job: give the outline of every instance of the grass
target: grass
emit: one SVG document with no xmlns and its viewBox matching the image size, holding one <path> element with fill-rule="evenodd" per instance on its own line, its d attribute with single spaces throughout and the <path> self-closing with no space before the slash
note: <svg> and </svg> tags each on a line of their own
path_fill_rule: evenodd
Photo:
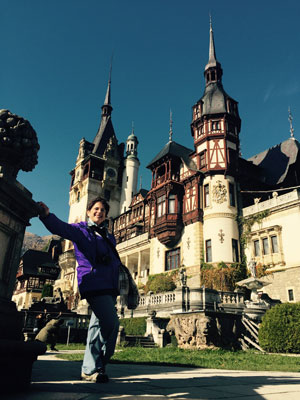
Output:
<svg viewBox="0 0 300 400">
<path fill-rule="evenodd" d="M 85 344 L 79 343 L 69 343 L 68 347 L 66 344 L 60 344 L 58 343 L 54 346 L 59 350 L 84 350 L 85 348 Z"/>
<path fill-rule="evenodd" d="M 233 351 L 218 349 L 192 350 L 184 350 L 176 347 L 154 348 L 150 349 L 138 347 L 119 348 L 110 362 L 117 363 L 134 363 L 141 364 L 164 365 L 195 367 L 219 369 L 259 371 L 273 371 L 296 372 L 300 372 L 300 357 L 291 357 L 282 355 L 258 353 L 257 351 Z M 68 360 L 75 361 L 82 361 L 84 354 L 58 354 L 58 357 Z"/>
</svg>

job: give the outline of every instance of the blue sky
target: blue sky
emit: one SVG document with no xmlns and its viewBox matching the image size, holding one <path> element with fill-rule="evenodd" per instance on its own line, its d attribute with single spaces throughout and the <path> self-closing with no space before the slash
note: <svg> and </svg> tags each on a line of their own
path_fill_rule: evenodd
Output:
<svg viewBox="0 0 300 400">
<path fill-rule="evenodd" d="M 125 141 L 130 132 L 133 120 L 139 143 L 138 153 L 141 162 L 140 173 L 144 187 L 149 189 L 151 176 L 145 167 L 168 141 L 170 107 L 173 114 L 173 140 L 193 149 L 192 137 L 190 133 L 191 107 L 202 96 L 204 89 L 203 71 L 208 59 L 209 29 L 209 12 L 212 16 L 217 58 L 223 69 L 223 84 L 226 92 L 238 102 L 242 125 L 240 137 L 243 156 L 247 158 L 289 138 L 288 106 L 291 107 L 296 138 L 300 140 L 300 51 L 300 34 L 299 30 L 300 2 L 296 0 L 277 1 L 271 0 L 216 0 L 212 3 L 200 0 L 82 0 L 0 0 L 1 11 L 0 80 L 0 106 L 29 120 L 37 133 L 40 145 L 39 162 L 34 171 L 27 173 L 20 172 L 17 179 L 32 192 L 34 200 L 43 200 L 61 219 L 68 219 L 68 193 L 70 181 L 69 171 L 74 167 L 81 138 L 92 141 L 98 129 L 108 79 L 110 60 L 113 52 L 112 90 L 113 122 L 119 143 Z M 33 219 L 28 231 L 41 235 L 48 234 L 37 219 Z"/>
</svg>

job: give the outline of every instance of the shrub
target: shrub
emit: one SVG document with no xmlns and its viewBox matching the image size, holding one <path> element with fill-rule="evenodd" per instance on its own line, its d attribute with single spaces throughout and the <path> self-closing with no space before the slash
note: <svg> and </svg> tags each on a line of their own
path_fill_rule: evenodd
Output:
<svg viewBox="0 0 300 400">
<path fill-rule="evenodd" d="M 126 318 L 120 319 L 120 325 L 124 327 L 125 334 L 128 335 L 144 335 L 146 331 L 146 317 L 139 317 L 135 318 Z"/>
<path fill-rule="evenodd" d="M 53 295 L 53 286 L 50 284 L 45 284 L 43 287 L 42 291 L 41 298 L 46 297 L 52 297 Z"/>
<path fill-rule="evenodd" d="M 201 281 L 206 288 L 224 291 L 234 291 L 237 282 L 247 277 L 247 270 L 245 264 L 241 263 L 232 264 L 228 265 L 222 262 L 215 266 L 211 264 L 203 264 L 201 267 Z"/>
<path fill-rule="evenodd" d="M 283 304 L 279 304 L 267 311 L 265 315 L 263 316 L 261 325 L 259 331 L 259 343 L 262 348 L 267 351 L 277 353 L 300 353 L 300 303 L 285 303 Z"/>
<path fill-rule="evenodd" d="M 271 272 L 267 270 L 267 266 L 260 263 L 259 262 L 256 266 L 256 277 L 259 278 L 260 278 L 267 275 L 271 274 Z"/>
<path fill-rule="evenodd" d="M 154 293 L 158 293 L 175 290 L 176 286 L 172 276 L 164 274 L 158 274 L 156 275 L 150 275 L 147 282 L 145 286 L 145 293 L 151 291 Z"/>
</svg>

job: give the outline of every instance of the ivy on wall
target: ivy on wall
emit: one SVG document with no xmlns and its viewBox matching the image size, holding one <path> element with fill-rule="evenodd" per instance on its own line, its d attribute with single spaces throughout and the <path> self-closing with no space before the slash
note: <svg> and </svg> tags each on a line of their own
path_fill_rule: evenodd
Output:
<svg viewBox="0 0 300 400">
<path fill-rule="evenodd" d="M 251 236 L 251 234 L 252 226 L 256 223 L 261 224 L 261 222 L 270 214 L 269 210 L 265 210 L 247 217 L 239 216 L 238 215 L 237 220 L 241 233 L 240 242 L 243 249 L 244 250 L 248 243 Z"/>
</svg>

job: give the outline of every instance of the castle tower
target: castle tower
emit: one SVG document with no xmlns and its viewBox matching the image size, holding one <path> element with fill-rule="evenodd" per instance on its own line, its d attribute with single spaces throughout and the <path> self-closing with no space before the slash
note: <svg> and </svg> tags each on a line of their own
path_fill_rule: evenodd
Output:
<svg viewBox="0 0 300 400">
<path fill-rule="evenodd" d="M 126 143 L 126 157 L 124 162 L 125 166 L 123 173 L 122 188 L 121 198 L 120 205 L 120 214 L 126 211 L 130 205 L 133 195 L 136 194 L 137 189 L 137 185 L 138 173 L 140 163 L 137 157 L 137 152 L 138 140 L 134 133 L 134 129 L 132 126 L 132 132 L 128 137 Z"/>
<path fill-rule="evenodd" d="M 239 150 L 239 135 L 241 123 L 238 112 L 238 104 L 224 91 L 222 83 L 222 72 L 221 64 L 217 61 L 212 26 L 210 21 L 209 59 L 205 68 L 204 75 L 206 83 L 204 94 L 200 100 L 193 106 L 193 117 L 191 128 L 198 167 L 204 176 L 202 196 L 203 202 L 203 216 L 204 258 L 206 262 L 232 262 L 239 261 L 239 235 L 236 217 L 238 212 L 237 201 L 237 174 Z"/>
<path fill-rule="evenodd" d="M 96 135 L 92 143 L 87 141 L 83 138 L 80 142 L 79 150 L 75 168 L 70 173 L 72 177 L 70 190 L 69 201 L 70 208 L 69 217 L 69 222 L 81 221 L 86 219 L 86 208 L 89 201 L 98 196 L 104 197 L 110 204 L 110 217 L 115 217 L 118 215 L 121 195 L 121 182 L 123 166 L 123 158 L 124 144 L 119 145 L 115 133 L 112 122 L 111 115 L 113 109 L 111 105 L 111 75 L 110 73 L 105 99 L 102 108 L 100 125 Z"/>
</svg>

